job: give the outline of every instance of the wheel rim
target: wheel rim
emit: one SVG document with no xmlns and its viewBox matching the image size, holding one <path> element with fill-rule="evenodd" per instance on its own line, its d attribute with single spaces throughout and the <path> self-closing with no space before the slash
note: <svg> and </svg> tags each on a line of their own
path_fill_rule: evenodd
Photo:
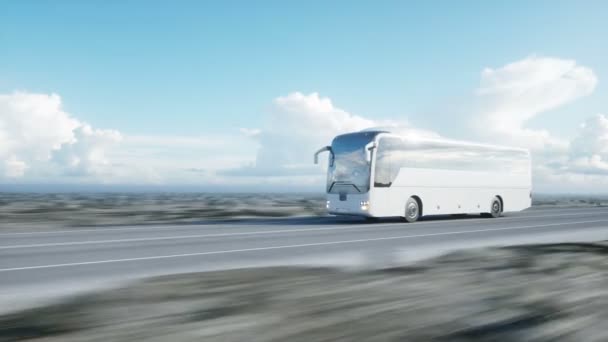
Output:
<svg viewBox="0 0 608 342">
<path fill-rule="evenodd" d="M 498 201 L 495 201 L 492 206 L 492 211 L 495 213 L 499 213 L 500 211 L 500 203 L 499 205 Z"/>
<path fill-rule="evenodd" d="M 407 207 L 407 217 L 411 219 L 415 219 L 418 215 L 418 207 L 416 203 L 409 203 Z"/>
</svg>

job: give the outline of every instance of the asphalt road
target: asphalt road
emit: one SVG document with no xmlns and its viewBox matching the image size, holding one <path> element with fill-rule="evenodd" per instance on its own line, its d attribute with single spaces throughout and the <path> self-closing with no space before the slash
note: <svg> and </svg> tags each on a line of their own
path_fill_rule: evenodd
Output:
<svg viewBox="0 0 608 342">
<path fill-rule="evenodd" d="M 300 218 L 257 220 L 187 225 L 92 227 L 37 231 L 14 227 L 3 227 L 0 231 L 0 306 L 6 310 L 59 295 L 106 286 L 146 276 L 245 267 L 280 265 L 333 265 L 349 267 L 380 267 L 403 261 L 421 258 L 455 249 L 509 244 L 608 240 L 608 208 L 588 208 L 534 209 L 517 213 L 509 213 L 499 219 L 489 219 L 471 215 L 464 217 L 431 217 L 411 225 L 394 219 L 371 224 L 352 218 Z"/>
</svg>

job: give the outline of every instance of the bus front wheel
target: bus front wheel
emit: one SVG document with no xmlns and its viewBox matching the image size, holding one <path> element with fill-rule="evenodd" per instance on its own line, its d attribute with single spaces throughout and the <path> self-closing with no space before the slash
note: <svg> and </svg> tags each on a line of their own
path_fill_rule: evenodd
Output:
<svg viewBox="0 0 608 342">
<path fill-rule="evenodd" d="M 421 212 L 420 208 L 420 204 L 415 198 L 411 197 L 407 200 L 405 208 L 405 215 L 404 217 L 407 222 L 415 222 L 420 218 Z"/>
</svg>

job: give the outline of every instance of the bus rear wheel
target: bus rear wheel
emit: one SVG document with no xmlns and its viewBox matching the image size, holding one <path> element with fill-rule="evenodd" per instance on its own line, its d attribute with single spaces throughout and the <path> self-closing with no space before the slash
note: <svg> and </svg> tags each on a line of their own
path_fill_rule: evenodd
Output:
<svg viewBox="0 0 608 342">
<path fill-rule="evenodd" d="M 503 208 L 502 207 L 502 203 L 498 197 L 494 197 L 491 203 L 490 212 L 483 215 L 486 217 L 497 218 L 501 216 Z"/>
<path fill-rule="evenodd" d="M 405 207 L 405 214 L 404 219 L 408 222 L 416 222 L 420 217 L 421 212 L 420 208 L 420 204 L 415 198 L 411 197 L 407 200 Z"/>
</svg>

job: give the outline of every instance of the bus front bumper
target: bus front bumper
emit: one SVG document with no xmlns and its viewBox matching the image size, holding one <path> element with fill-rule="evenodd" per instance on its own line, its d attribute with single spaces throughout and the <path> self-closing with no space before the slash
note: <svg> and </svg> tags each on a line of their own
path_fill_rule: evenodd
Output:
<svg viewBox="0 0 608 342">
<path fill-rule="evenodd" d="M 328 213 L 332 215 L 348 215 L 373 217 L 371 204 L 367 195 L 353 194 L 349 194 L 346 196 L 346 200 L 340 200 L 340 196 L 336 194 L 328 194 L 326 206 Z"/>
</svg>

